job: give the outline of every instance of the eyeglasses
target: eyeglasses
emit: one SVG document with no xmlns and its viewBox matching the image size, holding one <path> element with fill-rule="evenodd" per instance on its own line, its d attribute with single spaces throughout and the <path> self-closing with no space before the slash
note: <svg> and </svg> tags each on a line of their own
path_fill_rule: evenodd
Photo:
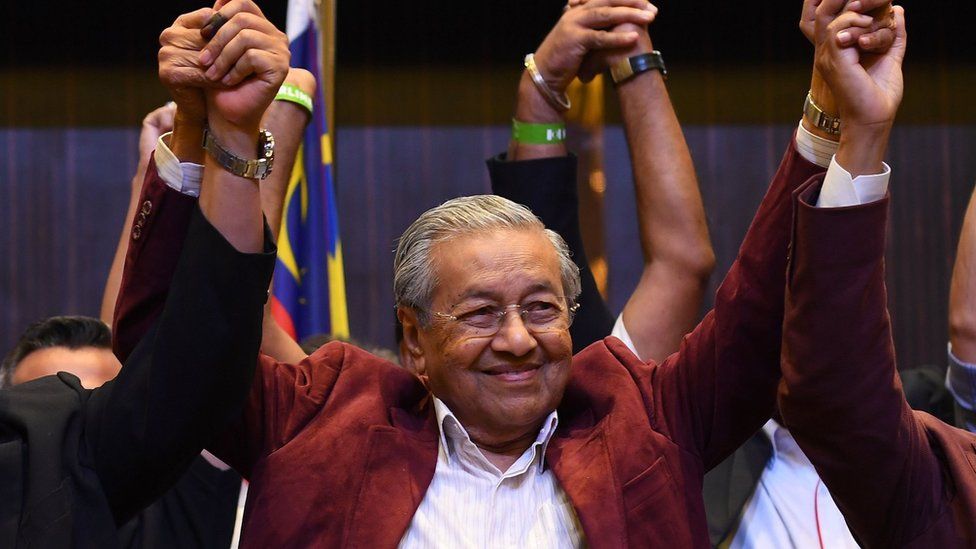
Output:
<svg viewBox="0 0 976 549">
<path fill-rule="evenodd" d="M 552 299 L 542 299 L 523 304 L 513 304 L 504 306 L 484 305 L 454 314 L 439 312 L 432 312 L 433 317 L 454 323 L 467 334 L 473 337 L 486 337 L 495 335 L 500 329 L 507 314 L 513 311 L 517 311 L 526 329 L 533 333 L 542 333 L 569 329 L 580 305 L 576 303 L 569 303 L 565 297 L 557 297 Z"/>
</svg>

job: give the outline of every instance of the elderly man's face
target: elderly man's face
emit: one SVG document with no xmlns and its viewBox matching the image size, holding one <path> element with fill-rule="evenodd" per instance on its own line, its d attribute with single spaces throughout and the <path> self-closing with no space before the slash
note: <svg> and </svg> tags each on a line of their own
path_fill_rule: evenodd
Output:
<svg viewBox="0 0 976 549">
<path fill-rule="evenodd" d="M 558 254 L 541 230 L 499 230 L 486 234 L 462 237 L 436 245 L 432 251 L 437 282 L 431 305 L 432 317 L 430 328 L 418 330 L 413 358 L 417 369 L 428 377 L 431 391 L 446 403 L 474 437 L 480 436 L 503 441 L 506 436 L 524 436 L 538 428 L 540 423 L 559 403 L 569 378 L 572 348 L 567 321 L 556 321 L 552 329 L 539 330 L 529 317 L 521 318 L 517 307 L 503 308 L 513 304 L 543 308 L 552 303 L 565 309 Z M 507 310 L 496 333 L 486 336 L 463 321 L 492 310 Z M 442 315 L 461 316 L 460 321 Z"/>
</svg>

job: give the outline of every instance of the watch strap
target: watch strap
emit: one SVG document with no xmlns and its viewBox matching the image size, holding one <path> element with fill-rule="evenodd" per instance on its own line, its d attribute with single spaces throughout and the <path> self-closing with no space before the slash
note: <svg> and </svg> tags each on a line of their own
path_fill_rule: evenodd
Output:
<svg viewBox="0 0 976 549">
<path fill-rule="evenodd" d="M 814 126 L 830 135 L 837 136 L 841 133 L 841 117 L 832 116 L 823 111 L 814 101 L 811 92 L 808 93 L 804 103 L 803 116 Z"/>
<path fill-rule="evenodd" d="M 269 131 L 264 129 L 260 130 L 258 145 L 258 159 L 244 159 L 238 156 L 224 148 L 206 126 L 203 135 L 203 147 L 212 158 L 227 171 L 237 176 L 252 179 L 265 179 L 272 173 L 273 165 L 275 144 L 273 135 Z"/>
<path fill-rule="evenodd" d="M 651 52 L 633 56 L 619 61 L 610 67 L 611 76 L 615 84 L 619 84 L 639 74 L 652 70 L 659 70 L 664 78 L 667 78 L 668 73 L 661 51 L 655 50 Z"/>
</svg>

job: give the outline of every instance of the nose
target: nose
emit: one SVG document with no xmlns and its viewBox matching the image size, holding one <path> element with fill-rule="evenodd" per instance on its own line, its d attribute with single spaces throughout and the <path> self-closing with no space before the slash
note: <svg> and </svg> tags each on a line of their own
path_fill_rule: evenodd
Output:
<svg viewBox="0 0 976 549">
<path fill-rule="evenodd" d="M 527 329 L 518 310 L 509 310 L 509 314 L 504 315 L 499 330 L 492 339 L 491 346 L 494 351 L 508 353 L 518 357 L 526 355 L 538 347 L 538 342 L 531 332 Z"/>
</svg>

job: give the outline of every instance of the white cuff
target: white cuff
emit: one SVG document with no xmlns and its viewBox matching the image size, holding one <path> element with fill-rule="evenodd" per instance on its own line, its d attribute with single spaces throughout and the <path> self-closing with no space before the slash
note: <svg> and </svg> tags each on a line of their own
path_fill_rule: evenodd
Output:
<svg viewBox="0 0 976 549">
<path fill-rule="evenodd" d="M 168 132 L 159 137 L 154 157 L 160 178 L 171 188 L 183 194 L 195 197 L 199 196 L 204 166 L 190 162 L 180 162 L 169 148 L 166 142 L 173 132 Z"/>
<path fill-rule="evenodd" d="M 853 178 L 850 173 L 836 162 L 836 158 L 832 158 L 830 162 L 820 194 L 817 207 L 829 208 L 861 205 L 879 200 L 884 197 L 887 191 L 891 170 L 887 163 L 882 163 L 883 172 L 879 174 L 863 175 Z"/>
<path fill-rule="evenodd" d="M 636 347 L 624 323 L 622 312 L 617 318 L 614 326 L 610 335 L 616 337 L 622 341 L 634 355 L 642 359 L 636 349 Z"/>
<path fill-rule="evenodd" d="M 806 160 L 823 168 L 827 168 L 833 156 L 838 149 L 839 143 L 831 140 L 822 138 L 813 134 L 804 128 L 801 120 L 796 133 L 796 145 L 798 153 Z"/>
</svg>

